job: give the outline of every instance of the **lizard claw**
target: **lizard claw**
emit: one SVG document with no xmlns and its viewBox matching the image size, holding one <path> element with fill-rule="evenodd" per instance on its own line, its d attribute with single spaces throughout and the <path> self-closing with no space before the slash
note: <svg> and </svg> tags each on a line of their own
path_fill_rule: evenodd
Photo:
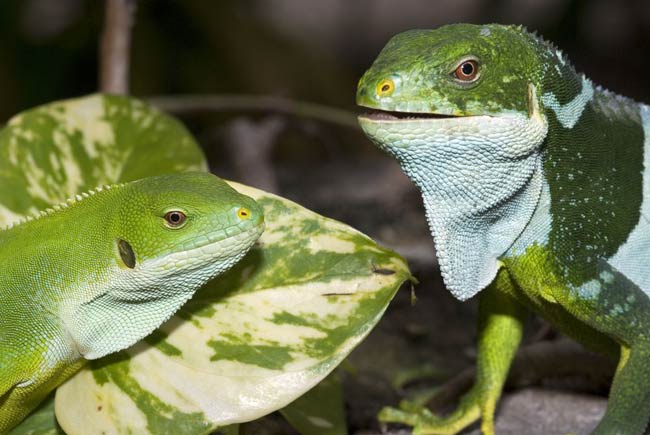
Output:
<svg viewBox="0 0 650 435">
<path fill-rule="evenodd" d="M 414 435 L 451 435 L 456 433 L 460 430 L 455 422 L 435 415 L 428 409 L 417 405 L 411 402 L 405 402 L 400 403 L 400 408 L 385 407 L 379 412 L 378 419 L 383 423 L 397 423 L 412 426 Z"/>
</svg>

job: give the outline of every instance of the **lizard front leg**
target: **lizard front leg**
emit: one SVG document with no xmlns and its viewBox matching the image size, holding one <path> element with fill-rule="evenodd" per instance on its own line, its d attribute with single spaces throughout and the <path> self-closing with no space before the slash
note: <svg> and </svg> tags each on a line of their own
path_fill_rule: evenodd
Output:
<svg viewBox="0 0 650 435">
<path fill-rule="evenodd" d="M 385 408 L 379 414 L 380 421 L 408 424 L 414 427 L 414 434 L 455 434 L 482 418 L 481 428 L 484 435 L 494 435 L 494 413 L 511 364 L 521 340 L 524 320 L 527 311 L 512 297 L 514 286 L 506 270 L 502 269 L 493 283 L 480 294 L 479 305 L 479 333 L 477 367 L 477 376 L 473 387 L 464 395 L 455 411 L 444 417 L 436 416 L 427 409 L 404 405 L 401 409 Z"/>
</svg>

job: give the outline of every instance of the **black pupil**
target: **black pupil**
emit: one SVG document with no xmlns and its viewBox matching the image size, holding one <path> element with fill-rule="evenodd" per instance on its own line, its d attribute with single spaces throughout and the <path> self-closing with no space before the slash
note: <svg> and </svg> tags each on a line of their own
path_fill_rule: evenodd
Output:
<svg viewBox="0 0 650 435">
<path fill-rule="evenodd" d="M 391 87 L 387 84 L 384 84 L 381 89 L 383 92 L 387 92 L 390 88 Z"/>
<path fill-rule="evenodd" d="M 461 70 L 463 74 L 469 76 L 473 74 L 474 72 L 474 67 L 471 62 L 466 62 L 461 66 Z"/>
<path fill-rule="evenodd" d="M 172 223 L 176 223 L 180 222 L 181 218 L 179 213 L 178 213 L 175 212 L 170 214 L 169 218 Z"/>
</svg>

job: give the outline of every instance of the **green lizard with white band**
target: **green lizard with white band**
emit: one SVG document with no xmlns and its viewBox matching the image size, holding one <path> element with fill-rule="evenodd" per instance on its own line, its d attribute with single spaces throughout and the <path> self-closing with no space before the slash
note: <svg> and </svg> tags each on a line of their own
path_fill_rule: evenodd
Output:
<svg viewBox="0 0 650 435">
<path fill-rule="evenodd" d="M 475 384 L 451 415 L 439 418 L 426 410 L 384 409 L 379 418 L 413 425 L 417 434 L 454 434 L 481 418 L 483 434 L 494 434 L 494 411 L 521 337 L 523 320 L 528 309 L 540 314 L 568 335 L 593 348 L 620 358 L 605 415 L 595 430 L 596 434 L 642 434 L 650 416 L 650 161 L 650 107 L 601 88 L 575 70 L 559 49 L 517 26 L 457 24 L 433 30 L 413 30 L 397 35 L 391 40 L 358 84 L 357 103 L 375 111 L 359 118 L 365 133 L 381 148 L 394 156 L 422 193 L 429 225 L 437 248 L 438 263 L 447 287 L 461 301 L 480 293 L 478 370 Z"/>
<path fill-rule="evenodd" d="M 244 256 L 263 231 L 263 211 L 254 200 L 237 192 L 222 180 L 210 174 L 196 172 L 164 175 L 96 189 L 56 206 L 0 232 L 0 255 L 2 266 L 0 298 L 0 433 L 4 433 L 26 416 L 50 391 L 83 366 L 86 360 L 96 359 L 123 349 L 148 335 L 175 312 L 207 281 L 230 268 Z"/>
</svg>

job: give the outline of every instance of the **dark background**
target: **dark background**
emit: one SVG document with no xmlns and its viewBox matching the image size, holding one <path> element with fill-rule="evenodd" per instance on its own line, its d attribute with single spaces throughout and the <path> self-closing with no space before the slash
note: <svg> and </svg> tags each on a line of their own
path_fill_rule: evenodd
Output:
<svg viewBox="0 0 650 435">
<path fill-rule="evenodd" d="M 608 88 L 642 100 L 650 94 L 650 83 L 646 75 L 650 62 L 650 3 L 642 0 L 611 1 L 605 0 L 345 0 L 141 0 L 138 4 L 132 51 L 132 94 L 139 96 L 176 93 L 269 93 L 352 108 L 356 81 L 391 35 L 410 28 L 429 28 L 456 22 L 486 23 L 491 22 L 523 24 L 539 32 L 567 52 L 578 68 Z M 44 102 L 90 93 L 97 89 L 97 51 L 103 13 L 103 2 L 95 0 L 6 0 L 0 3 L 0 87 L 3 91 L 0 101 L 0 118 L 4 119 L 16 112 Z"/>
<path fill-rule="evenodd" d="M 412 308 L 409 291 L 400 292 L 373 334 L 352 355 L 353 374 L 344 375 L 350 432 L 377 433 L 376 413 L 381 406 L 435 386 L 473 364 L 476 302 L 458 303 L 445 291 L 435 265 L 435 256 L 417 192 L 392 160 L 377 151 L 354 124 L 356 81 L 392 35 L 410 28 L 430 28 L 454 22 L 523 24 L 551 40 L 569 55 L 576 67 L 602 86 L 642 101 L 650 101 L 650 5 L 649 1 L 571 0 L 139 0 L 132 35 L 130 92 L 137 97 L 190 94 L 229 95 L 269 95 L 282 98 L 256 104 L 252 99 L 236 109 L 224 101 L 208 110 L 178 113 L 202 144 L 216 173 L 282 194 L 321 213 L 347 222 L 405 255 L 421 284 L 415 289 L 420 301 Z M 0 3 L 0 123 L 19 111 L 48 102 L 98 91 L 98 58 L 105 3 L 97 0 L 5 0 Z M 508 390 L 498 420 L 499 433 L 543 434 L 573 430 L 580 433 L 593 426 L 603 412 L 608 377 L 581 376 L 578 369 L 560 375 L 545 373 L 514 384 L 520 388 Z M 525 344 L 557 343 L 557 336 L 540 321 L 531 321 Z M 273 416 L 246 433 L 284 433 L 290 429 Z M 425 374 L 428 382 L 397 382 L 410 371 Z M 282 105 L 292 101 L 306 101 L 318 104 L 310 108 Z M 541 359 L 541 366 L 564 367 L 559 362 Z M 598 368 L 598 359 L 580 363 Z"/>
</svg>

